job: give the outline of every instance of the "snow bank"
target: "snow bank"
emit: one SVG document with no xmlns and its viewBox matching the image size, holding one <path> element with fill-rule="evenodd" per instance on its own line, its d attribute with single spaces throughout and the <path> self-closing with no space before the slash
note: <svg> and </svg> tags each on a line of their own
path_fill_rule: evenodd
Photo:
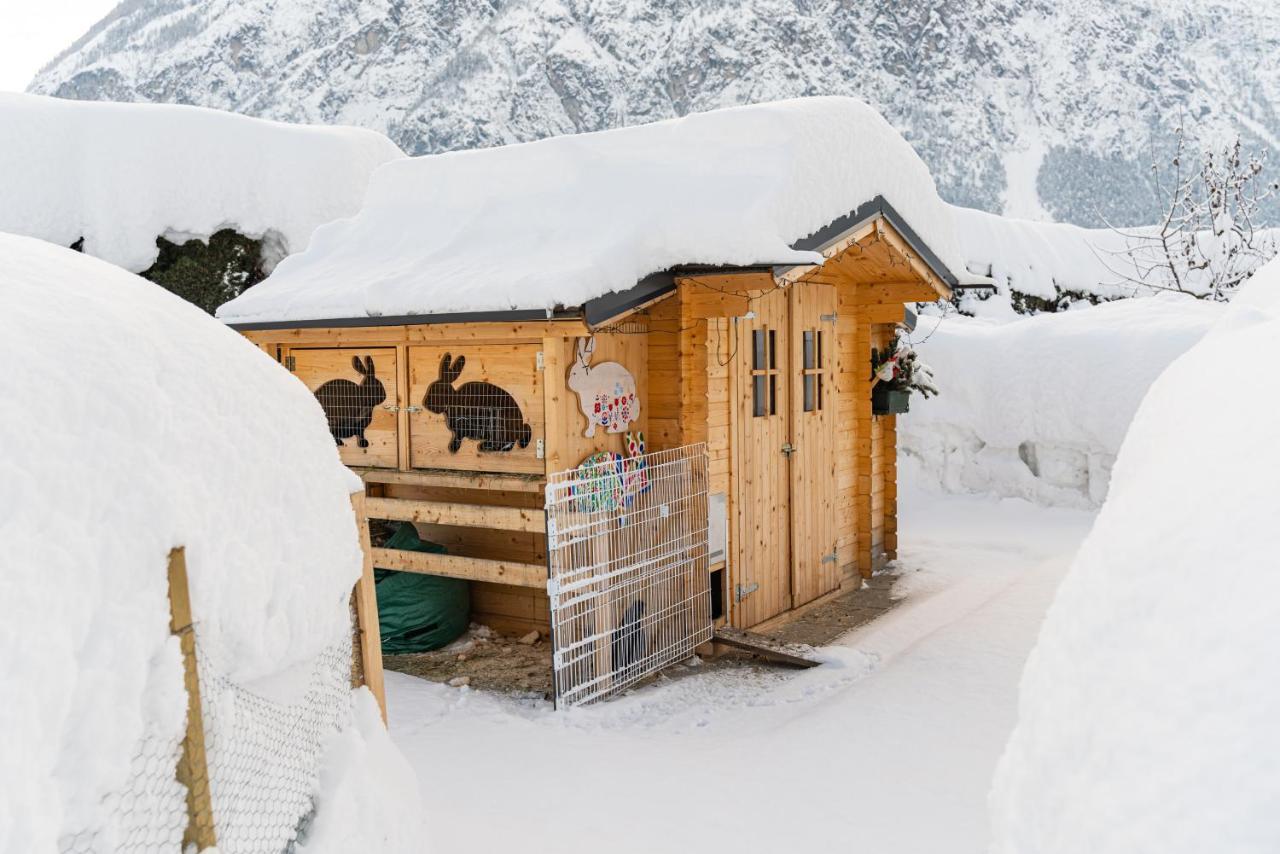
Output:
<svg viewBox="0 0 1280 854">
<path fill-rule="evenodd" d="M 575 306 L 607 293 L 630 288 L 644 276 L 682 264 L 810 263 L 822 260 L 816 253 L 793 250 L 790 245 L 881 194 L 954 273 L 962 270 L 949 207 L 938 198 L 931 175 L 910 146 L 876 111 L 854 98 L 805 98 L 715 111 L 637 127 L 551 139 L 526 144 L 416 158 L 386 164 L 374 174 L 365 206 L 356 217 L 321 228 L 308 252 L 285 261 L 268 279 L 222 307 L 218 316 L 233 323 Z"/>
<path fill-rule="evenodd" d="M 0 851 L 54 852 L 63 833 L 91 829 L 104 851 L 118 827 L 107 795 L 126 787 L 136 746 L 151 732 L 180 732 L 185 714 L 181 659 L 168 625 L 166 558 L 171 547 L 185 545 L 199 649 L 228 679 L 281 699 L 297 691 L 286 676 L 349 635 L 348 595 L 362 565 L 349 499 L 351 474 L 340 465 L 320 407 L 306 388 L 245 340 L 163 289 L 100 261 L 33 239 L 0 234 L 0 498 L 0 796 Z M 155 756 L 162 784 L 172 786 L 172 764 Z"/>
<path fill-rule="evenodd" d="M 375 167 L 404 156 L 391 141 L 377 133 L 350 128 L 300 126 L 260 120 L 202 108 L 85 102 L 0 92 L 0 231 L 33 236 L 67 247 L 83 236 L 85 252 L 137 273 L 147 268 L 157 259 L 156 237 L 170 235 L 178 239 L 204 238 L 227 226 L 253 238 L 271 236 L 284 244 L 273 249 L 284 254 L 303 250 L 317 226 L 357 211 Z"/>
<path fill-rule="evenodd" d="M 1222 306 L 1182 296 L 1162 296 L 1121 301 L 1059 313 L 1048 313 L 1003 323 L 955 316 L 922 318 L 913 336 L 922 358 L 933 368 L 941 394 L 928 400 L 913 395 L 910 413 L 897 419 L 901 452 L 919 459 L 925 472 L 951 492 L 982 492 L 1062 506 L 1093 507 L 1105 497 L 1110 471 L 1130 421 L 1149 386 L 1168 364 L 1193 345 L 1222 313 Z"/>
<path fill-rule="evenodd" d="M 1004 217 L 972 209 L 952 207 L 956 235 L 968 274 L 992 278 L 1002 297 L 988 303 L 970 298 L 962 306 L 978 315 L 1011 314 L 1007 300 L 1021 295 L 1067 305 L 1079 301 L 1111 300 L 1162 292 L 1160 273 L 1152 272 L 1142 275 L 1134 259 L 1140 259 L 1142 268 L 1157 267 L 1158 249 L 1146 236 L 1158 233 L 1154 227 L 1123 229 L 1123 233 L 1108 229 L 1088 229 L 1068 224 L 1030 221 Z M 1208 271 L 1184 271 L 1187 289 L 1192 293 L 1207 294 L 1211 289 Z M 1263 252 L 1280 244 L 1280 231 L 1263 229 L 1257 241 Z M 1204 247 L 1213 245 L 1210 234 L 1201 234 Z"/>
<path fill-rule="evenodd" d="M 1156 380 L 1134 420 L 1114 470 L 1112 493 L 1057 595 L 1023 676 L 1019 721 L 997 773 L 991 798 L 996 852 L 1134 852 L 1273 851 L 1280 836 L 1280 729 L 1280 666 L 1275 637 L 1280 614 L 1280 576 L 1274 567 L 1280 550 L 1280 528 L 1276 524 L 1276 472 L 1280 470 L 1280 375 L 1270 368 L 1280 361 L 1280 261 L 1272 261 L 1249 281 L 1214 329 Z"/>
<path fill-rule="evenodd" d="M 1054 302 L 1066 291 L 1109 299 L 1131 296 L 1139 289 L 1123 282 L 1121 272 L 1127 264 L 1123 253 L 1128 243 L 1125 237 L 1108 229 L 1088 229 L 1072 225 L 1015 219 L 968 208 L 951 207 L 957 237 L 965 268 L 970 274 L 992 278 L 1002 294 L 1020 293 Z"/>
</svg>

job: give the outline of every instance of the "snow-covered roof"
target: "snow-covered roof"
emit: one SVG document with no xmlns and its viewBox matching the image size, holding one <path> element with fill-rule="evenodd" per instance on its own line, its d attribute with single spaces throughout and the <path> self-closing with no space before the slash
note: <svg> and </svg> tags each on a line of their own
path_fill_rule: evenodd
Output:
<svg viewBox="0 0 1280 854">
<path fill-rule="evenodd" d="M 276 251 L 301 252 L 317 226 L 358 210 L 375 167 L 405 155 L 388 139 L 374 132 L 350 128 L 291 125 L 195 107 L 72 101 L 0 92 L 0 230 L 35 237 L 66 246 L 84 237 L 84 252 L 135 272 L 147 269 L 157 257 L 156 237 L 166 235 L 181 239 L 207 236 L 227 226 L 254 238 L 271 233 L 285 244 Z"/>
<path fill-rule="evenodd" d="M 990 277 L 1002 292 L 1016 291 L 1048 300 L 1055 300 L 1063 290 L 1109 298 L 1134 295 L 1135 287 L 1123 281 L 1127 266 L 1125 252 L 1129 242 L 1123 234 L 1109 229 L 1080 227 L 1075 225 L 1014 219 L 968 208 L 952 207 L 956 235 L 966 271 L 973 275 Z"/>
<path fill-rule="evenodd" d="M 360 481 L 340 464 L 320 405 L 305 387 L 247 340 L 171 293 L 100 260 L 32 238 L 0 234 L 0 430 L 0 657 L 0 693 L 5 699 L 6 744 L 0 770 L 0 814 L 25 817 L 16 830 L 23 850 L 54 850 L 59 836 L 119 820 L 107 795 L 130 779 L 130 763 L 150 726 L 182 724 L 185 706 L 177 647 L 170 633 L 166 569 L 169 549 L 185 545 L 193 611 L 203 657 L 229 679 L 262 691 L 295 691 L 300 677 L 283 674 L 349 638 L 348 596 L 363 564 L 349 497 Z"/>
<path fill-rule="evenodd" d="M 575 307 L 607 294 L 625 291 L 647 276 L 682 265 L 804 264 L 822 261 L 818 252 L 793 249 L 795 243 L 879 196 L 884 198 L 945 268 L 963 271 L 948 206 L 939 199 L 929 170 L 908 144 L 872 107 L 851 98 L 823 97 L 720 110 L 637 127 L 556 138 L 520 145 L 415 158 L 385 164 L 374 174 L 364 206 L 356 216 L 319 228 L 307 252 L 286 259 L 268 279 L 221 307 L 217 316 L 231 323 L 276 322 Z"/>
</svg>

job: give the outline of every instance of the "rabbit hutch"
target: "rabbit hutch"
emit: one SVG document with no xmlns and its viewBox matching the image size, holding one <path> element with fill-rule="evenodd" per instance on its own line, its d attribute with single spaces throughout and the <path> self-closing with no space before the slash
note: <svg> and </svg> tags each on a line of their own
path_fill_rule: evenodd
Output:
<svg viewBox="0 0 1280 854">
<path fill-rule="evenodd" d="M 666 210 L 691 236 L 760 228 L 720 199 L 699 197 L 701 132 L 634 147 L 656 128 L 683 130 L 683 121 L 497 149 L 406 160 L 379 169 L 360 215 L 322 228 L 309 248 L 218 313 L 315 392 L 341 457 L 366 483 L 369 518 L 410 522 L 440 553 L 372 548 L 375 567 L 469 580 L 472 619 L 505 633 L 551 632 L 558 657 L 584 637 L 596 639 L 585 681 L 622 685 L 621 666 L 658 649 L 676 611 L 686 643 L 705 643 L 709 635 L 689 625 L 752 628 L 846 588 L 896 555 L 895 417 L 873 413 L 871 358 L 909 316 L 905 304 L 948 297 L 957 281 L 939 255 L 883 195 L 840 202 L 842 182 L 861 188 L 858 168 L 842 179 L 828 162 L 814 165 L 811 182 L 836 181 L 814 208 L 839 211 L 752 250 L 714 244 L 682 261 L 678 245 L 653 270 L 627 255 Z M 552 632 L 553 610 L 582 578 L 556 573 L 568 526 L 608 508 L 615 528 L 647 513 L 635 496 L 672 489 L 653 500 L 653 518 L 674 525 L 671 509 L 692 493 L 702 508 L 681 523 L 692 573 L 678 593 L 645 602 L 627 598 L 624 578 L 611 616 L 578 626 L 571 637 Z M 703 117 L 796 119 L 789 133 L 813 136 L 815 120 L 868 121 L 859 102 L 818 99 L 711 113 Z M 645 162 L 666 153 L 678 176 L 618 199 L 601 190 L 629 156 Z M 577 544 L 598 582 L 621 546 L 615 533 Z M 632 534 L 637 565 L 656 559 L 670 531 L 657 527 Z M 950 240 L 926 171 L 928 195 L 913 207 L 933 233 Z M 580 175 L 562 160 L 564 143 L 601 147 L 585 159 L 607 161 Z M 606 486 L 578 481 L 567 504 L 556 490 L 582 472 L 610 471 Z M 558 616 L 568 625 L 601 606 L 598 602 Z M 802 186 L 770 186 L 771 195 L 810 192 Z M 894 133 L 897 156 L 916 157 Z M 668 487 L 663 471 L 679 472 L 683 480 Z"/>
</svg>

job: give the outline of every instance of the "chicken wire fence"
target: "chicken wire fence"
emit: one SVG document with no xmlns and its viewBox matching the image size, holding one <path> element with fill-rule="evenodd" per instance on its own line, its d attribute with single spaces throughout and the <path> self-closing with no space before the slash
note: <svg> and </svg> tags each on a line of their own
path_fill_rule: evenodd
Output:
<svg viewBox="0 0 1280 854">
<path fill-rule="evenodd" d="M 351 713 L 351 643 L 349 635 L 321 652 L 295 674 L 305 677 L 305 687 L 291 696 L 271 697 L 236 682 L 197 649 L 213 819 L 219 850 L 225 854 L 279 854 L 293 850 L 295 841 L 304 837 L 314 815 L 320 765 L 327 739 L 348 724 Z"/>
<path fill-rule="evenodd" d="M 219 850 L 225 854 L 282 854 L 293 851 L 314 817 L 320 763 L 327 738 L 346 725 L 350 718 L 351 642 L 349 637 L 331 646 L 291 674 L 290 696 L 268 696 L 236 681 L 196 645 L 212 816 Z M 174 773 L 182 753 L 186 717 L 175 732 L 154 724 L 147 727 L 134 755 L 126 784 L 106 796 L 93 826 L 61 836 L 59 849 L 70 854 L 180 852 L 188 819 L 187 791 Z"/>
<path fill-rule="evenodd" d="M 628 457 L 610 454 L 571 470 L 550 475 L 546 488 L 547 530 L 555 700 L 557 707 L 591 703 L 619 693 L 646 676 L 692 655 L 697 646 L 712 639 L 709 566 L 707 461 L 705 445 L 699 444 Z"/>
<path fill-rule="evenodd" d="M 103 852 L 127 852 L 141 854 L 168 854 L 179 851 L 187 823 L 186 790 L 177 780 L 175 770 L 182 751 L 183 729 L 169 730 L 152 720 L 145 728 L 130 761 L 127 784 L 106 796 L 91 825 L 63 835 L 59 840 L 59 850 L 68 854 L 99 854 Z"/>
</svg>

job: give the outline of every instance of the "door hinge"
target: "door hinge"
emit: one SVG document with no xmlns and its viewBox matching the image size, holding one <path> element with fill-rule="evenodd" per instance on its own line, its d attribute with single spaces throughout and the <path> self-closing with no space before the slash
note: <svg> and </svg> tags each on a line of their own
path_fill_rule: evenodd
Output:
<svg viewBox="0 0 1280 854">
<path fill-rule="evenodd" d="M 545 448 L 544 439 L 540 438 L 536 440 L 535 451 L 536 459 L 543 459 L 545 455 Z"/>
<path fill-rule="evenodd" d="M 754 582 L 745 586 L 741 585 L 735 585 L 735 602 L 742 602 L 745 598 L 759 589 L 759 584 Z"/>
<path fill-rule="evenodd" d="M 283 363 L 287 370 L 291 372 L 296 371 L 296 360 L 294 356 L 290 355 L 283 358 Z"/>
<path fill-rule="evenodd" d="M 781 451 L 784 455 L 788 457 L 797 451 L 798 449 L 790 443 L 786 443 L 782 446 Z"/>
<path fill-rule="evenodd" d="M 545 369 L 545 355 L 543 351 L 538 351 L 536 354 L 536 369 L 540 371 Z"/>
<path fill-rule="evenodd" d="M 829 553 L 824 555 L 821 559 L 820 563 L 835 563 L 837 560 L 837 552 L 833 550 L 833 551 Z"/>
<path fill-rule="evenodd" d="M 422 407 L 411 405 L 401 407 L 395 404 L 385 404 L 381 407 L 388 411 L 397 413 L 402 411 L 410 413 L 423 411 Z"/>
<path fill-rule="evenodd" d="M 824 322 L 832 323 L 833 324 L 837 322 L 837 313 L 821 314 L 819 319 Z"/>
</svg>

